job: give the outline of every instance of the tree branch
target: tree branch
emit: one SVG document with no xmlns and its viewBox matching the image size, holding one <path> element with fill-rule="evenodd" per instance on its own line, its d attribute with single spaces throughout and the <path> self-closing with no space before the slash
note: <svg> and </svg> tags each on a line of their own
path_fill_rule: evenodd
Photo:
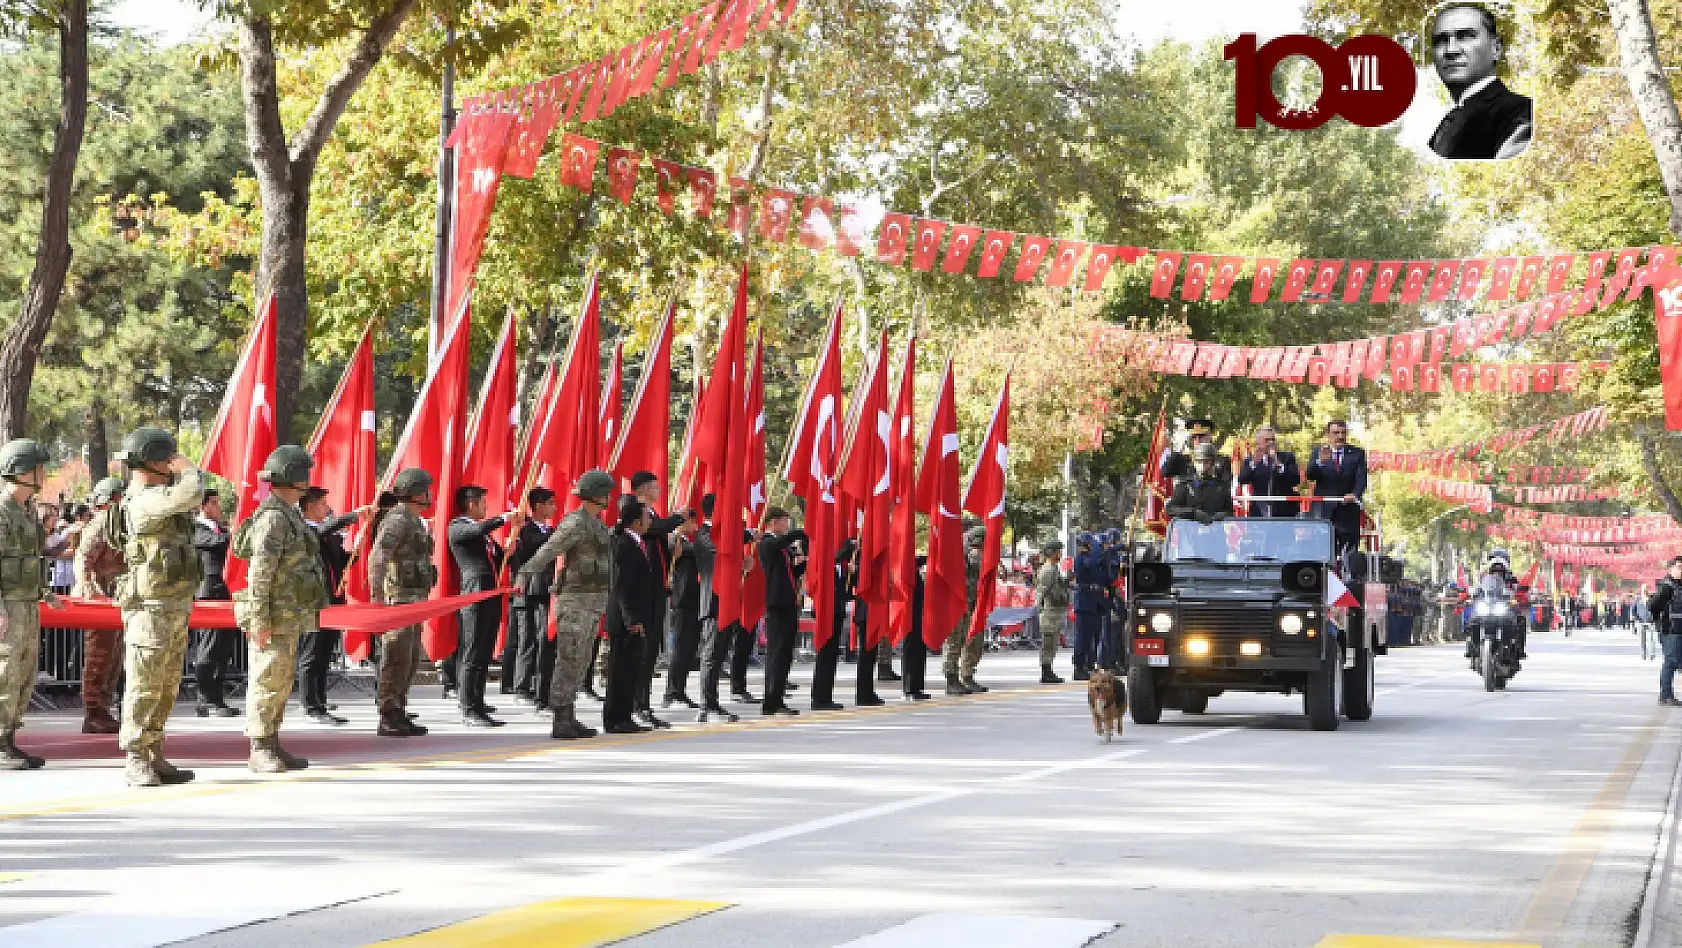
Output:
<svg viewBox="0 0 1682 948">
<path fill-rule="evenodd" d="M 292 140 L 290 147 L 290 161 L 308 170 L 313 170 L 314 162 L 355 93 L 382 57 L 386 48 L 415 6 L 416 0 L 394 0 L 391 6 L 373 20 L 362 35 L 340 69 L 326 85 L 315 107 Z"/>
<path fill-rule="evenodd" d="M 1635 104 L 1653 151 L 1672 210 L 1670 225 L 1673 232 L 1682 234 L 1682 122 L 1675 99 L 1659 58 L 1656 37 L 1647 0 L 1611 0 L 1608 9 L 1618 42 L 1620 61 Z"/>
<path fill-rule="evenodd" d="M 284 130 L 279 112 L 279 101 L 272 24 L 267 16 L 252 16 L 241 20 L 239 27 L 239 54 L 242 72 L 242 88 L 248 149 L 259 178 L 289 188 L 290 174 Z"/>
<path fill-rule="evenodd" d="M 1634 429 L 1639 445 L 1642 465 L 1656 494 L 1673 520 L 1682 524 L 1682 501 L 1665 478 L 1659 462 L 1657 440 L 1643 424 L 1636 424 Z"/>
</svg>

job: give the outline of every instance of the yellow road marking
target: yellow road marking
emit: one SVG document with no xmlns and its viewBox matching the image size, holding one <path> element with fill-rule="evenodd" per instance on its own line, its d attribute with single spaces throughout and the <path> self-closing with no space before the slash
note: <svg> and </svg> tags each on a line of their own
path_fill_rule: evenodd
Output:
<svg viewBox="0 0 1682 948">
<path fill-rule="evenodd" d="M 675 900 L 592 898 L 567 898 L 498 912 L 415 935 L 383 941 L 377 945 L 421 948 L 592 948 L 640 935 L 728 907 L 730 903 Z"/>
<path fill-rule="evenodd" d="M 1545 875 L 1513 935 L 1548 942 L 1562 933 L 1584 882 L 1599 854 L 1605 839 L 1624 806 L 1624 802 L 1644 762 L 1661 731 L 1660 726 L 1668 714 L 1668 709 L 1660 706 L 1653 714 L 1604 783 L 1599 793 L 1573 829 L 1563 848 Z"/>
<path fill-rule="evenodd" d="M 1360 935 L 1331 935 L 1316 944 L 1316 948 L 1541 948 L 1536 945 L 1507 942 L 1496 942 L 1390 936 Z"/>
<path fill-rule="evenodd" d="M 0 873 L 0 884 L 15 882 L 27 878 L 28 874 L 22 873 Z"/>
</svg>

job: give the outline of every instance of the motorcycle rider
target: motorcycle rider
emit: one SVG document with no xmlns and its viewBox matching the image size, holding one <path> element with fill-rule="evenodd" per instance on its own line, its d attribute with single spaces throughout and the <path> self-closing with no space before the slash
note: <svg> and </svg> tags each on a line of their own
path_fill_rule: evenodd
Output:
<svg viewBox="0 0 1682 948">
<path fill-rule="evenodd" d="M 1497 548 L 1486 556 L 1483 573 L 1479 579 L 1476 589 L 1484 598 L 1505 603 L 1514 610 L 1519 659 L 1527 658 L 1527 617 L 1524 610 L 1512 604 L 1517 583 L 1511 572 L 1510 555 L 1505 549 Z M 1474 625 L 1475 633 L 1467 639 L 1467 657 L 1473 657 L 1481 645 L 1481 630 Z"/>
</svg>

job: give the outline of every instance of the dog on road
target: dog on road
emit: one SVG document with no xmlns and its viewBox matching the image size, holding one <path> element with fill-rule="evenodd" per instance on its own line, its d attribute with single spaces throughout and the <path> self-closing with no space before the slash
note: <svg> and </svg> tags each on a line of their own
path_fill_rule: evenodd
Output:
<svg viewBox="0 0 1682 948">
<path fill-rule="evenodd" d="M 1117 679 L 1112 671 L 1102 668 L 1093 668 L 1088 681 L 1088 700 L 1096 733 L 1102 742 L 1109 743 L 1123 731 L 1123 715 L 1126 709 L 1126 699 L 1125 684 Z"/>
</svg>

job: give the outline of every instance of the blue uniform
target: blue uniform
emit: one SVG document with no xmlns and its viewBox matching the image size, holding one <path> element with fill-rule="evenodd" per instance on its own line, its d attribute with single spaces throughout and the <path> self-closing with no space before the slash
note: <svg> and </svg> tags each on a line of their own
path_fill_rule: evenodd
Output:
<svg viewBox="0 0 1682 948">
<path fill-rule="evenodd" d="M 1075 557 L 1073 571 L 1075 583 L 1074 604 L 1076 623 L 1073 659 L 1077 677 L 1085 674 L 1096 664 L 1097 650 L 1106 618 L 1109 612 L 1108 583 L 1113 581 L 1108 564 L 1110 557 L 1099 548 L 1082 552 Z"/>
</svg>

